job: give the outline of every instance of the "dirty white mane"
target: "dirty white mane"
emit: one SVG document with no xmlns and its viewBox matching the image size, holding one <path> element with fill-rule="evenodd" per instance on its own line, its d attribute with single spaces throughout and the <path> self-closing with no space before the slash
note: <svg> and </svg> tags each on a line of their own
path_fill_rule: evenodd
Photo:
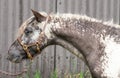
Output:
<svg viewBox="0 0 120 78">
<path fill-rule="evenodd" d="M 69 14 L 62 14 L 56 13 L 58 14 L 54 14 L 53 17 L 57 17 L 57 18 L 61 17 L 67 20 L 68 18 L 72 19 L 76 18 L 74 19 L 79 19 L 93 22 L 98 22 L 108 26 L 117 27 L 115 28 L 120 28 L 120 25 L 116 24 L 113 23 L 113 20 L 107 21 L 105 21 L 99 20 L 95 18 L 89 17 L 86 15 L 73 14 L 67 13 Z"/>
</svg>

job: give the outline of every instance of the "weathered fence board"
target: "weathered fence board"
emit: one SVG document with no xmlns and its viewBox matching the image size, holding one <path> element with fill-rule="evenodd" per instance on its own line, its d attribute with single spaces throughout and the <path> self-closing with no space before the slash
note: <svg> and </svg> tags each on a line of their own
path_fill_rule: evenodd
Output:
<svg viewBox="0 0 120 78">
<path fill-rule="evenodd" d="M 5 58 L 6 58 L 5 54 L 6 54 L 8 49 L 10 45 L 15 39 L 17 32 L 18 27 L 20 26 L 22 22 L 29 18 L 32 14 L 31 9 L 34 9 L 38 11 L 44 11 L 48 13 L 57 13 L 55 12 L 64 13 L 69 13 L 86 15 L 105 21 L 112 21 L 115 23 L 119 24 L 120 14 L 120 1 L 118 0 L 0 0 L 0 69 L 3 70 L 13 72 L 13 73 L 21 70 L 24 67 L 21 65 L 24 65 L 28 63 L 28 61 L 23 62 L 25 63 L 17 64 L 17 65 L 7 61 Z M 81 60 L 66 50 L 59 46 L 51 46 L 47 48 L 41 53 L 42 54 L 35 58 L 33 63 L 29 72 L 30 76 L 30 78 L 33 78 L 33 76 L 35 72 L 37 69 L 40 70 L 41 74 L 42 74 L 42 78 L 50 78 L 51 73 L 55 70 L 58 72 L 58 76 L 62 78 L 63 78 L 65 74 L 76 73 L 74 74 L 81 72 L 79 71 L 86 72 L 87 70 L 85 63 Z M 17 78 L 4 75 L 0 73 L 0 78 Z M 22 76 L 26 77 L 26 73 Z"/>
</svg>

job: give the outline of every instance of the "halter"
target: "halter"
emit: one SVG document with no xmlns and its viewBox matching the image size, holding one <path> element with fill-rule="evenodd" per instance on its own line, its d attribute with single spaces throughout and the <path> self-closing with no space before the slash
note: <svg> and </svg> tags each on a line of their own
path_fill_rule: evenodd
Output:
<svg viewBox="0 0 120 78">
<path fill-rule="evenodd" d="M 30 52 L 29 47 L 36 46 L 37 52 L 40 52 L 40 48 L 39 45 L 40 47 L 42 40 L 43 42 L 44 32 L 45 31 L 43 31 L 40 33 L 40 37 L 38 37 L 42 39 L 38 39 L 35 43 L 29 44 L 22 44 L 22 42 L 19 36 L 18 40 L 17 38 L 18 43 L 22 46 L 23 49 L 26 53 L 28 57 L 28 58 L 32 60 L 33 58 L 33 57 Z M 50 17 L 49 15 L 46 19 L 44 26 L 44 28 L 42 29 L 45 30 L 46 25 L 48 22 Z"/>
</svg>

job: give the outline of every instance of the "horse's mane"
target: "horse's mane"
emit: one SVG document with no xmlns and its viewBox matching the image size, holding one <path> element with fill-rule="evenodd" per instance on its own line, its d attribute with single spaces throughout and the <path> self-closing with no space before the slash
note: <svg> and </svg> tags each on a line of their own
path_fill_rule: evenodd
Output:
<svg viewBox="0 0 120 78">
<path fill-rule="evenodd" d="M 58 14 L 60 13 L 56 14 L 52 17 L 55 17 L 60 18 L 60 17 L 64 19 L 68 19 L 69 17 L 70 20 L 75 19 L 81 20 L 84 21 L 82 20 L 92 22 L 100 23 L 104 25 L 111 26 L 118 28 L 120 28 L 120 25 L 113 23 L 113 20 L 112 19 L 108 21 L 105 21 L 94 18 L 90 17 L 86 15 L 74 14 L 69 14 L 71 13 L 65 14 Z"/>
</svg>

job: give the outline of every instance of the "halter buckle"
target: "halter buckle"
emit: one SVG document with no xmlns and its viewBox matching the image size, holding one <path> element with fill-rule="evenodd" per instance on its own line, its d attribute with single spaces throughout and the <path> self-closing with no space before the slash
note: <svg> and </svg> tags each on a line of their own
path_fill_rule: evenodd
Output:
<svg viewBox="0 0 120 78">
<path fill-rule="evenodd" d="M 24 50 L 27 50 L 28 49 L 27 45 L 22 45 Z"/>
</svg>

